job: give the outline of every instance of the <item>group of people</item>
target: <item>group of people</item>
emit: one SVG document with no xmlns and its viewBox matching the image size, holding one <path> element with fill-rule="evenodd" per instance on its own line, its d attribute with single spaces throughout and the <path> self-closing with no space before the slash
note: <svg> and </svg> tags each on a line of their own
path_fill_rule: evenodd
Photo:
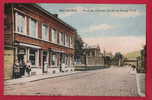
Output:
<svg viewBox="0 0 152 100">
<path fill-rule="evenodd" d="M 14 69 L 13 73 L 14 71 L 13 76 L 15 78 L 20 78 L 26 75 L 25 74 L 25 73 L 29 74 L 27 75 L 30 76 L 31 68 L 31 66 L 30 61 L 27 61 L 26 64 L 24 60 L 20 60 L 20 62 L 17 58 L 15 61 L 14 68 Z"/>
</svg>

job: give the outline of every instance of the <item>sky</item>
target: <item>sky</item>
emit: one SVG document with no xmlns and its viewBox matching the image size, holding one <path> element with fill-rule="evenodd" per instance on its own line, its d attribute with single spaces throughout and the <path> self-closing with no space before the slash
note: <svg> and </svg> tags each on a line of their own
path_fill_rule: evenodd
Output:
<svg viewBox="0 0 152 100">
<path fill-rule="evenodd" d="M 83 41 L 89 45 L 99 45 L 102 51 L 105 50 L 108 52 L 112 52 L 113 53 L 117 52 L 121 52 L 125 54 L 129 52 L 140 50 L 145 44 L 146 40 L 146 5 L 142 4 L 134 4 L 130 5 L 124 4 L 118 5 L 120 4 L 38 4 L 42 7 L 48 11 L 53 14 L 58 14 L 58 17 L 62 20 L 70 25 L 76 29 L 77 29 L 77 33 L 82 37 Z"/>
</svg>

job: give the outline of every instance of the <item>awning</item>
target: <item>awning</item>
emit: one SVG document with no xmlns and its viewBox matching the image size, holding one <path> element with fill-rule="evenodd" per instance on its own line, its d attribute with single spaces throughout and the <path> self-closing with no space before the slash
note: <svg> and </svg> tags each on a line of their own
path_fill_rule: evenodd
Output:
<svg viewBox="0 0 152 100">
<path fill-rule="evenodd" d="M 49 49 L 54 52 L 60 53 L 64 53 L 64 51 L 63 50 L 51 49 L 53 48 Z"/>
<path fill-rule="evenodd" d="M 20 46 L 24 46 L 33 48 L 37 49 L 41 49 L 41 47 L 37 46 L 31 44 L 19 43 Z"/>
</svg>

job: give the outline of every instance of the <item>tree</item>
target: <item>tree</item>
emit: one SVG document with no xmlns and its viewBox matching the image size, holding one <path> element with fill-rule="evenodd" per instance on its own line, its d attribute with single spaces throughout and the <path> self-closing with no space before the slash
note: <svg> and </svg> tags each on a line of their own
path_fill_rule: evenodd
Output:
<svg viewBox="0 0 152 100">
<path fill-rule="evenodd" d="M 84 43 L 81 37 L 79 36 L 81 35 L 76 34 L 75 41 L 75 59 L 81 59 L 81 55 L 83 55 L 83 45 Z"/>
<path fill-rule="evenodd" d="M 124 56 L 119 52 L 116 52 L 114 57 L 113 60 L 113 61 L 115 65 L 120 65 L 118 66 L 122 65 Z"/>
</svg>

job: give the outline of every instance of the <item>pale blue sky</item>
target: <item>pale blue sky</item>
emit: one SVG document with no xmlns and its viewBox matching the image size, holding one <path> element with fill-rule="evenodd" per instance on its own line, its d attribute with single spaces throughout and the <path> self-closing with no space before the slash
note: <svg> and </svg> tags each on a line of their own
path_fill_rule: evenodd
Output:
<svg viewBox="0 0 152 100">
<path fill-rule="evenodd" d="M 145 44 L 146 28 L 146 5 L 140 4 L 127 5 L 109 4 L 40 4 L 43 8 L 47 10 L 51 13 L 54 14 L 58 14 L 60 19 L 77 29 L 78 33 L 86 42 L 93 38 L 100 38 L 100 40 L 103 40 L 104 36 L 106 38 L 110 38 L 118 37 L 122 38 L 129 37 L 127 38 L 133 37 L 137 38 L 139 37 L 138 41 L 140 41 L 140 45 L 140 46 L 144 44 Z M 126 52 L 126 50 L 122 50 L 116 49 L 117 50 L 112 49 L 108 50 L 109 46 L 104 46 L 109 44 L 104 41 L 100 41 L 92 44 L 93 45 L 98 44 L 103 47 L 107 49 L 107 50 L 111 52 L 120 50 L 118 51 Z M 89 11 L 93 10 L 93 12 L 85 12 L 89 10 Z M 134 51 L 135 49 L 133 50 L 128 50 L 130 51 Z M 73 9 L 75 11 L 70 11 Z M 131 47 L 133 47 L 137 44 L 133 44 L 135 45 Z M 143 43 L 141 43 L 142 39 Z M 118 41 L 116 42 L 121 42 L 119 41 Z M 128 43 L 129 45 L 129 40 Z"/>
</svg>

